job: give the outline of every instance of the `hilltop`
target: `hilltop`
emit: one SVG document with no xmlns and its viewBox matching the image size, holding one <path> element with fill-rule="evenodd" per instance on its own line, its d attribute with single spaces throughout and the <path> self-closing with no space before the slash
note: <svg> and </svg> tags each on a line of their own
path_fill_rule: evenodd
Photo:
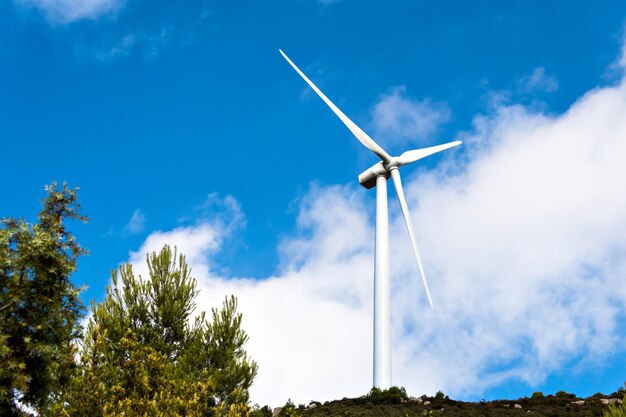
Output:
<svg viewBox="0 0 626 417">
<path fill-rule="evenodd" d="M 439 391 L 435 396 L 409 397 L 403 388 L 393 387 L 383 391 L 374 389 L 366 395 L 356 398 L 349 398 L 321 403 L 313 401 L 308 405 L 295 406 L 289 401 L 285 406 L 272 410 L 267 407 L 258 408 L 252 413 L 252 417 L 286 416 L 284 417 L 303 416 L 309 417 L 344 416 L 427 417 L 602 417 L 609 406 L 622 404 L 626 391 L 622 388 L 611 394 L 606 395 L 599 393 L 587 398 L 580 398 L 575 395 L 561 391 L 553 395 L 547 395 L 537 392 L 530 397 L 525 397 L 512 400 L 501 400 L 473 402 L 455 401 Z"/>
</svg>

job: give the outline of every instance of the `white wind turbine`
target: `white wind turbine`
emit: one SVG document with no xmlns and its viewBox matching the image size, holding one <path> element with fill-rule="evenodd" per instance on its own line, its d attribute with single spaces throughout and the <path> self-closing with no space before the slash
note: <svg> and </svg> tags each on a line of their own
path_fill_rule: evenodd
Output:
<svg viewBox="0 0 626 417">
<path fill-rule="evenodd" d="M 387 388 L 391 386 L 390 284 L 387 186 L 386 182 L 388 178 L 392 178 L 398 199 L 406 224 L 414 253 L 419 269 L 423 285 L 431 308 L 433 307 L 429 290 L 415 237 L 409 212 L 405 198 L 399 171 L 399 167 L 406 165 L 446 149 L 459 145 L 462 141 L 456 141 L 432 147 L 407 151 L 396 157 L 392 157 L 330 101 L 288 57 L 283 51 L 279 50 L 282 55 L 295 70 L 333 111 L 364 146 L 376 154 L 381 160 L 358 176 L 360 184 L 368 189 L 376 186 L 376 223 L 375 246 L 374 301 L 374 332 L 373 387 Z"/>
</svg>

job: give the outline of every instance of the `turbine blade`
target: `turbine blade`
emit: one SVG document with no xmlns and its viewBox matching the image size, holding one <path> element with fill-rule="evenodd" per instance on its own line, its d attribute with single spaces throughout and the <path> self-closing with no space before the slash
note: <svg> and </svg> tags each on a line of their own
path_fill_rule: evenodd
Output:
<svg viewBox="0 0 626 417">
<path fill-rule="evenodd" d="M 448 143 L 444 144 L 426 148 L 407 151 L 400 155 L 397 159 L 400 166 L 405 165 L 439 152 L 461 144 L 461 140 Z"/>
<path fill-rule="evenodd" d="M 432 301 L 425 275 L 421 259 L 415 237 L 409 211 L 406 203 L 399 171 L 398 169 L 392 169 L 391 174 L 396 192 L 406 224 L 414 253 L 417 261 L 423 284 L 430 305 L 432 309 L 433 307 Z"/>
<path fill-rule="evenodd" d="M 390 162 L 391 156 L 371 138 L 353 122 L 338 108 L 316 87 L 313 83 L 289 58 L 280 48 L 279 51 L 285 59 L 331 109 L 341 120 L 361 143 L 380 157 L 385 162 Z"/>
</svg>

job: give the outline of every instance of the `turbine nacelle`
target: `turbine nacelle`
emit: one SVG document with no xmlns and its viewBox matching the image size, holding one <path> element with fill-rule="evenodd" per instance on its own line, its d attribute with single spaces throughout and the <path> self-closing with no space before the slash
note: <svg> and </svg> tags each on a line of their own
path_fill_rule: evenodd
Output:
<svg viewBox="0 0 626 417">
<path fill-rule="evenodd" d="M 376 178 L 380 176 L 384 176 L 387 180 L 390 176 L 390 171 L 385 166 L 384 162 L 380 161 L 369 168 L 358 176 L 359 183 L 365 188 L 370 189 L 376 186 Z M 393 160 L 396 158 L 392 158 L 392 162 Z"/>
<path fill-rule="evenodd" d="M 376 184 L 376 178 L 383 175 L 385 179 L 389 179 L 391 175 L 391 171 L 394 169 L 397 169 L 402 165 L 399 157 L 391 157 L 389 162 L 380 161 L 369 168 L 358 176 L 359 183 L 366 188 L 369 189 L 373 188 Z"/>
<path fill-rule="evenodd" d="M 387 179 L 390 177 L 392 169 L 396 169 L 403 166 L 444 150 L 462 144 L 461 140 L 431 147 L 412 150 L 405 152 L 399 156 L 390 158 L 389 162 L 380 161 L 362 173 L 358 177 L 359 183 L 366 188 L 369 189 L 373 188 L 376 184 L 376 178 L 379 176 L 383 176 Z"/>
</svg>

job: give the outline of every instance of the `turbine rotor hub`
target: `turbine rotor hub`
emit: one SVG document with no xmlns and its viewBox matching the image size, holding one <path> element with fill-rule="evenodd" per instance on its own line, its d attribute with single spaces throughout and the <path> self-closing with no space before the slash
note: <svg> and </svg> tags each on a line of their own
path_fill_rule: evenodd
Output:
<svg viewBox="0 0 626 417">
<path fill-rule="evenodd" d="M 400 163 L 398 159 L 398 157 L 392 157 L 389 162 L 383 164 L 386 170 L 389 172 L 394 169 L 398 169 L 400 165 Z"/>
<path fill-rule="evenodd" d="M 375 164 L 366 170 L 358 176 L 359 182 L 361 185 L 368 189 L 373 188 L 376 184 L 376 178 L 383 175 L 386 179 L 390 178 L 390 172 L 395 169 L 398 169 L 399 165 L 400 165 L 397 157 L 392 157 L 389 162 L 385 163 L 386 162 L 381 161 Z"/>
</svg>

